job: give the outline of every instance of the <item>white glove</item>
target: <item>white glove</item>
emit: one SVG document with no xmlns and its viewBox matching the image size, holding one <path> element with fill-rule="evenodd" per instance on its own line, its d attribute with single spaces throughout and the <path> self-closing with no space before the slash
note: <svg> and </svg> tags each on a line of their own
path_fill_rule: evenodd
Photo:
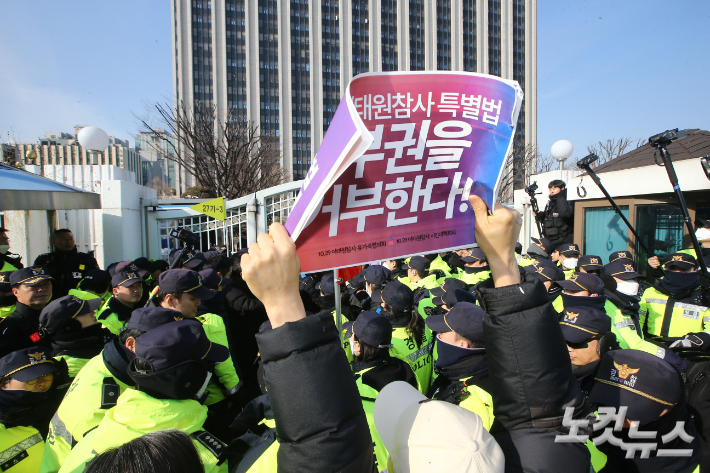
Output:
<svg viewBox="0 0 710 473">
<path fill-rule="evenodd" d="M 676 341 L 670 345 L 670 348 L 674 348 L 678 347 L 689 348 L 693 346 L 693 344 L 687 339 L 682 339 Z"/>
</svg>

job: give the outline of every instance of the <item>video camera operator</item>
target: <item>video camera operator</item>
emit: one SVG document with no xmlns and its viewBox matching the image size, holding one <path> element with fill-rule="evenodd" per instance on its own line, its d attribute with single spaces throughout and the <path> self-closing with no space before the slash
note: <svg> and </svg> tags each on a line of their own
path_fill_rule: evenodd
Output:
<svg viewBox="0 0 710 473">
<path fill-rule="evenodd" d="M 568 202 L 566 185 L 564 181 L 556 179 L 551 181 L 548 185 L 549 193 L 549 201 L 543 212 L 534 212 L 536 219 L 542 223 L 545 235 L 555 246 L 565 243 L 572 243 L 573 235 L 573 206 Z"/>
</svg>

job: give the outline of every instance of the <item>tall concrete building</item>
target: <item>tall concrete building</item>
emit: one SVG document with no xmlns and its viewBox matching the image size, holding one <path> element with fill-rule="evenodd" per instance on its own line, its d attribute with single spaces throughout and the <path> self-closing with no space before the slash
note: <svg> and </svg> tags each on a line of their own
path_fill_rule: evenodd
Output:
<svg viewBox="0 0 710 473">
<path fill-rule="evenodd" d="M 174 97 L 177 103 L 205 102 L 216 106 L 219 114 L 225 118 L 229 107 L 234 107 L 240 115 L 259 124 L 262 130 L 279 136 L 284 166 L 296 180 L 304 177 L 333 116 L 347 85 L 353 76 L 365 72 L 423 70 L 451 70 L 487 73 L 518 81 L 526 94 L 518 124 L 519 138 L 527 144 L 536 144 L 536 0 L 172 0 L 172 21 L 174 48 Z"/>
</svg>

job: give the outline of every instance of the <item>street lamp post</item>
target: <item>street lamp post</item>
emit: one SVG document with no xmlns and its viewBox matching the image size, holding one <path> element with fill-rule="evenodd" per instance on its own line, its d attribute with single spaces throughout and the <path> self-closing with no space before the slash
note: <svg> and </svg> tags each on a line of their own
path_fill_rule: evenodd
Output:
<svg viewBox="0 0 710 473">
<path fill-rule="evenodd" d="M 551 150 L 551 154 L 553 158 L 559 162 L 560 179 L 562 179 L 562 172 L 564 167 L 564 163 L 572 154 L 574 150 L 573 145 L 570 141 L 566 140 L 558 140 L 552 145 Z"/>
<path fill-rule="evenodd" d="M 77 138 L 81 146 L 89 151 L 91 156 L 91 164 L 98 164 L 97 154 L 105 151 L 109 144 L 109 137 L 102 129 L 92 126 L 88 126 L 81 129 L 78 134 Z"/>
</svg>

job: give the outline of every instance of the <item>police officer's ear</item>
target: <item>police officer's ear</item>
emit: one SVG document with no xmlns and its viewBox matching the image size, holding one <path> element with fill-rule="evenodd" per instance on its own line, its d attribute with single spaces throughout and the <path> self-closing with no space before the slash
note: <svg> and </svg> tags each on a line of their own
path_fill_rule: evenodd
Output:
<svg viewBox="0 0 710 473">
<path fill-rule="evenodd" d="M 136 339 L 133 337 L 128 337 L 125 341 L 125 347 L 135 354 L 135 347 Z"/>
</svg>

